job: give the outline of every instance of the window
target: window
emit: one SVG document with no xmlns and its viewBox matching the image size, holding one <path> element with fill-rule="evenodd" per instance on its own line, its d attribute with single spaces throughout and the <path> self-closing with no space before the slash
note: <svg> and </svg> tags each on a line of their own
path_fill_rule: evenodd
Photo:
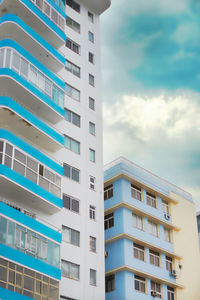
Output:
<svg viewBox="0 0 200 300">
<path fill-rule="evenodd" d="M 168 216 L 169 214 L 169 206 L 167 202 L 162 200 L 162 209 L 163 213 L 167 214 Z"/>
<path fill-rule="evenodd" d="M 142 217 L 137 215 L 133 213 L 132 212 L 133 220 L 133 226 L 138 229 L 143 230 L 143 218 Z"/>
<path fill-rule="evenodd" d="M 66 94 L 73 99 L 77 101 L 80 101 L 80 91 L 66 83 Z"/>
<path fill-rule="evenodd" d="M 95 124 L 91 122 L 89 122 L 89 132 L 90 134 L 95 135 Z"/>
<path fill-rule="evenodd" d="M 88 40 L 92 42 L 93 44 L 94 42 L 94 34 L 92 32 L 88 31 Z"/>
<path fill-rule="evenodd" d="M 72 197 L 65 194 L 63 194 L 63 207 L 73 212 L 78 213 L 79 213 L 79 200 L 75 199 Z"/>
<path fill-rule="evenodd" d="M 40 186 L 51 193 L 58 197 L 61 197 L 61 176 L 56 173 L 52 170 L 49 169 L 38 161 L 25 153 L 21 150 L 6 142 L 4 142 L 4 152 L 0 153 L 1 163 L 12 169 L 16 172 L 30 180 L 34 183 Z"/>
<path fill-rule="evenodd" d="M 1 258 L 0 261 L 0 286 L 6 288 L 11 291 L 14 291 L 23 295 L 29 296 L 28 298 L 40 299 L 59 300 L 59 281 L 58 281 L 36 272 L 17 264 L 6 260 Z M 13 299 L 12 295 L 5 298 Z M 21 296 L 25 299 L 26 297 Z"/>
<path fill-rule="evenodd" d="M 144 253 L 145 249 L 144 251 L 144 246 L 139 245 L 135 243 L 133 243 L 134 251 L 134 257 L 137 259 L 144 261 L 145 255 L 145 251 Z"/>
<path fill-rule="evenodd" d="M 77 169 L 71 166 L 64 163 L 63 166 L 63 172 L 64 172 L 63 174 L 64 176 L 77 182 L 80 182 L 80 170 Z"/>
<path fill-rule="evenodd" d="M 135 275 L 135 290 L 137 290 L 137 291 L 145 293 L 146 287 L 146 282 L 145 278 Z"/>
<path fill-rule="evenodd" d="M 68 60 L 66 60 L 65 69 L 72 73 L 74 75 L 80 78 L 80 67 L 79 67 Z"/>
<path fill-rule="evenodd" d="M 167 270 L 171 272 L 172 272 L 173 262 L 172 258 L 167 256 L 166 257 L 166 270 Z"/>
<path fill-rule="evenodd" d="M 26 254 L 29 256 L 34 257 L 59 269 L 60 253 L 60 245 L 41 235 L 20 224 L 18 224 L 1 216 L 0 217 L 0 243 L 6 245 L 10 247 Z"/>
<path fill-rule="evenodd" d="M 80 232 L 68 227 L 64 226 L 62 226 L 62 235 L 63 241 L 64 241 L 71 244 L 76 246 L 80 246 Z"/>
<path fill-rule="evenodd" d="M 90 179 L 90 189 L 95 190 L 96 182 L 96 178 L 95 178 L 91 176 L 89 177 Z"/>
<path fill-rule="evenodd" d="M 152 250 L 149 250 L 149 252 L 150 264 L 154 265 L 158 267 L 160 266 L 160 255 L 159 253 Z"/>
<path fill-rule="evenodd" d="M 110 292 L 114 290 L 115 290 L 115 274 L 111 274 L 113 275 L 107 276 L 105 278 L 105 287 L 106 293 Z"/>
<path fill-rule="evenodd" d="M 40 72 L 40 70 L 34 66 L 34 65 L 24 58 L 21 54 L 10 48 L 2 48 L 0 52 L 1 57 L 0 66 L 12 69 L 21 76 L 28 82 L 30 82 L 32 86 L 33 85 L 39 90 L 47 96 L 57 105 L 63 108 L 64 106 L 64 92 L 59 86 L 55 85 L 54 81 L 47 77 L 46 74 Z"/>
<path fill-rule="evenodd" d="M 88 11 L 88 20 L 92 23 L 94 23 L 94 15 L 92 13 Z"/>
<path fill-rule="evenodd" d="M 89 84 L 93 86 L 94 88 L 95 84 L 95 79 L 93 75 L 89 74 Z"/>
<path fill-rule="evenodd" d="M 65 120 L 69 122 L 78 127 L 80 127 L 80 116 L 77 114 L 67 109 L 65 109 Z"/>
<path fill-rule="evenodd" d="M 91 236 L 90 235 L 89 248 L 90 246 L 90 251 L 95 252 L 96 252 L 96 238 Z"/>
<path fill-rule="evenodd" d="M 68 136 L 64 135 L 64 140 L 65 144 L 64 144 L 66 148 L 78 154 L 80 154 L 80 142 L 77 141 Z"/>
<path fill-rule="evenodd" d="M 73 0 L 66 0 L 66 4 L 72 8 L 74 10 L 79 13 L 80 13 L 80 5 L 76 2 Z"/>
<path fill-rule="evenodd" d="M 104 188 L 104 201 L 108 200 L 108 199 L 113 197 L 113 184 L 110 185 Z"/>
<path fill-rule="evenodd" d="M 141 189 L 131 184 L 131 196 L 136 199 L 140 201 L 142 201 Z"/>
<path fill-rule="evenodd" d="M 175 295 L 174 288 L 167 286 L 167 290 L 168 300 L 175 300 Z"/>
<path fill-rule="evenodd" d="M 79 280 L 80 278 L 80 266 L 77 264 L 72 263 L 72 262 L 61 260 L 61 266 L 62 276 L 72 279 Z"/>
<path fill-rule="evenodd" d="M 105 215 L 104 220 L 104 229 L 106 230 L 114 226 L 114 215 L 115 214 L 111 213 L 107 215 Z"/>
<path fill-rule="evenodd" d="M 72 19 L 68 16 L 67 15 L 66 24 L 66 25 L 78 33 L 80 33 L 80 24 L 76 22 L 76 21 Z"/>
<path fill-rule="evenodd" d="M 66 47 L 73 51 L 74 52 L 80 55 L 80 45 L 75 42 L 72 40 L 68 38 L 66 40 Z"/>
<path fill-rule="evenodd" d="M 154 292 L 156 293 L 156 297 L 159 298 L 161 298 L 161 284 L 153 281 L 151 281 L 151 293 Z"/>
<path fill-rule="evenodd" d="M 94 64 L 94 54 L 90 52 L 89 51 L 88 58 L 89 62 L 93 64 Z"/>
<path fill-rule="evenodd" d="M 170 229 L 168 229 L 164 227 L 164 240 L 168 242 L 171 242 L 171 233 Z"/>
<path fill-rule="evenodd" d="M 90 284 L 96 286 L 96 270 L 90 269 Z"/>
<path fill-rule="evenodd" d="M 90 205 L 89 210 L 89 215 L 90 219 L 95 220 L 96 218 L 96 208 L 95 207 Z"/>
<path fill-rule="evenodd" d="M 93 110 L 95 110 L 95 100 L 93 98 L 89 97 L 89 108 Z"/>
<path fill-rule="evenodd" d="M 95 150 L 91 149 L 89 149 L 90 160 L 91 162 L 95 162 Z"/>
<path fill-rule="evenodd" d="M 157 207 L 156 202 L 156 197 L 153 195 L 149 193 L 147 193 L 146 196 L 147 203 L 148 205 L 153 207 L 156 208 Z"/>
<path fill-rule="evenodd" d="M 158 237 L 158 225 L 155 223 L 151 221 L 148 221 L 149 229 L 149 233 L 157 237 Z"/>
</svg>

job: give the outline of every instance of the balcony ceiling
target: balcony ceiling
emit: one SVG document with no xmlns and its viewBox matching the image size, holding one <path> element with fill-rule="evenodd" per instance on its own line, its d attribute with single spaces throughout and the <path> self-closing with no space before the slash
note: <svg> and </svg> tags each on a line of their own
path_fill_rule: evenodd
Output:
<svg viewBox="0 0 200 300">
<path fill-rule="evenodd" d="M 101 14 L 107 9 L 109 8 L 111 4 L 111 0 L 82 0 L 81 2 L 93 12 L 96 14 L 100 15 Z"/>
</svg>

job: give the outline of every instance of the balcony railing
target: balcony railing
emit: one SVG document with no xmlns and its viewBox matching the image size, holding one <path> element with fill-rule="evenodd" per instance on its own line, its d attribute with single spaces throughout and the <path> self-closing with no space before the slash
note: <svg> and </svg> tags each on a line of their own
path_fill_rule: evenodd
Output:
<svg viewBox="0 0 200 300">
<path fill-rule="evenodd" d="M 61 176 L 53 172 L 45 166 L 21 150 L 6 141 L 0 140 L 0 164 L 2 164 L 13 170 L 19 174 L 27 178 L 36 184 L 40 186 L 51 193 L 60 198 L 61 196 Z"/>
<path fill-rule="evenodd" d="M 40 10 L 55 24 L 63 31 L 64 31 L 65 22 L 65 18 L 54 9 L 47 1 L 41 0 L 28 0 L 30 1 Z"/>
<path fill-rule="evenodd" d="M 15 50 L 9 47 L 4 47 L 0 49 L 0 68 L 8 68 L 13 70 L 30 83 L 41 91 L 46 95 L 55 103 L 62 108 L 64 108 L 64 91 L 61 90 L 57 85 L 38 69 L 20 54 Z"/>
</svg>

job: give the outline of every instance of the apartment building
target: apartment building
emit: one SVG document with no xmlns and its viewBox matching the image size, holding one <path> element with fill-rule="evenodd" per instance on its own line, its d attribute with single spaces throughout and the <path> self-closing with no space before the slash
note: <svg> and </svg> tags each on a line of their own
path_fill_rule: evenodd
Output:
<svg viewBox="0 0 200 300">
<path fill-rule="evenodd" d="M 105 299 L 104 267 L 103 193 L 102 134 L 102 121 L 100 63 L 100 45 L 99 22 L 100 15 L 110 6 L 110 0 L 0 0 L 0 160 L 0 299 L 5 300 L 11 299 L 64 300 Z"/>
<path fill-rule="evenodd" d="M 106 300 L 128 300 L 132 299 L 143 300 L 161 299 L 166 300 L 198 300 L 200 292 L 199 282 L 200 268 L 200 262 L 198 244 L 198 235 L 195 208 L 191 195 L 183 190 L 122 157 L 121 157 L 105 166 L 104 179 L 105 238 L 106 274 L 105 278 Z"/>
</svg>

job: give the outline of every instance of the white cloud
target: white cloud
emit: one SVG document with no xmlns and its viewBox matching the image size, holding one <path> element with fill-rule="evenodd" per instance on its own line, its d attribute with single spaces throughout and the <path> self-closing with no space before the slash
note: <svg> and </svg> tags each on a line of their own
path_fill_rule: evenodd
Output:
<svg viewBox="0 0 200 300">
<path fill-rule="evenodd" d="M 127 126 L 130 128 L 134 129 L 134 133 L 138 139 L 145 141 L 151 140 L 156 131 L 163 132 L 170 138 L 184 137 L 187 133 L 193 130 L 198 130 L 200 127 L 200 108 L 196 101 L 192 101 L 187 97 L 175 95 L 173 98 L 165 95 L 155 96 L 150 98 L 146 98 L 134 95 L 127 95 L 117 100 L 114 105 L 104 104 L 104 117 L 106 128 L 110 127 L 117 124 L 123 126 Z"/>
</svg>

